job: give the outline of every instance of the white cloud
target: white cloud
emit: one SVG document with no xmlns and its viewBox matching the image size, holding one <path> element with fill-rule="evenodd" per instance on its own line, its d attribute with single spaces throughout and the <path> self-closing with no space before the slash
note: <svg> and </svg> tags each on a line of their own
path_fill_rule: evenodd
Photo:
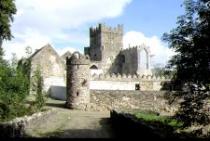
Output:
<svg viewBox="0 0 210 141">
<path fill-rule="evenodd" d="M 62 27 L 63 29 L 68 28 L 77 27 L 82 24 L 93 21 L 99 20 L 103 18 L 111 18 L 119 16 L 123 11 L 123 10 L 126 5 L 127 4 L 131 2 L 131 0 L 99 0 L 101 1 L 95 0 L 42 0 L 17 0 L 16 3 L 19 10 L 21 11 L 19 15 L 19 19 L 17 22 L 23 19 L 29 26 L 31 26 L 35 25 L 42 28 L 58 27 Z"/>
<path fill-rule="evenodd" d="M 25 28 L 31 28 L 39 31 L 41 34 L 49 36 L 54 39 L 60 38 L 61 34 L 64 34 L 61 36 L 67 36 L 70 34 L 65 32 L 67 30 L 78 28 L 87 23 L 98 21 L 104 18 L 113 18 L 118 16 L 122 13 L 125 6 L 131 2 L 131 0 L 99 0 L 101 1 L 95 0 L 16 0 L 16 3 L 18 11 L 13 25 L 13 32 L 21 32 L 25 30 Z"/>
<path fill-rule="evenodd" d="M 55 47 L 52 42 L 50 38 L 46 36 L 41 35 L 40 33 L 31 29 L 27 29 L 25 33 L 21 35 L 22 34 L 18 35 L 18 34 L 15 36 L 19 37 L 14 41 L 8 42 L 4 42 L 3 46 L 6 50 L 5 55 L 5 59 L 9 60 L 12 58 L 12 54 L 14 53 L 16 54 L 18 59 L 20 59 L 27 56 L 26 51 L 26 47 L 29 46 L 31 47 L 33 53 L 38 49 L 39 49 L 47 44 L 53 45 L 52 46 L 56 51 L 59 55 L 63 55 L 65 52 L 69 51 L 72 53 L 76 51 L 82 51 L 75 49 L 77 48 L 69 47 L 59 48 L 55 48 Z"/>
<path fill-rule="evenodd" d="M 121 15 L 126 5 L 130 3 L 132 0 L 84 0 L 16 0 L 16 5 L 18 10 L 13 24 L 12 25 L 12 32 L 15 38 L 10 42 L 3 43 L 7 60 L 11 58 L 11 54 L 12 52 L 16 53 L 18 57 L 22 56 L 25 52 L 25 47 L 30 46 L 34 49 L 42 47 L 45 43 L 56 44 L 54 43 L 68 44 L 72 42 L 76 42 L 78 44 L 83 42 L 87 43 L 88 39 L 82 33 L 76 32 L 81 28 L 88 23 L 95 22 L 99 21 L 105 18 L 113 18 Z M 72 30 L 76 29 L 73 33 Z M 66 44 L 62 46 L 67 46 Z"/>
<path fill-rule="evenodd" d="M 30 46 L 32 48 L 32 52 L 35 52 L 35 50 L 40 48 L 47 44 L 48 43 L 52 44 L 52 42 L 50 38 L 46 36 L 41 35 L 38 31 L 35 31 L 31 29 L 26 29 L 26 30 L 23 34 L 15 33 L 17 34 L 13 34 L 17 37 L 16 40 L 5 42 L 4 41 L 3 45 L 5 52 L 5 59 L 11 59 L 12 55 L 12 53 L 14 53 L 16 54 L 18 59 L 19 59 L 26 56 L 26 50 L 25 50 L 27 46 Z"/>
<path fill-rule="evenodd" d="M 176 53 L 175 52 L 167 47 L 157 36 L 147 37 L 143 34 L 144 33 L 133 31 L 129 31 L 131 32 L 127 32 L 124 36 L 123 43 L 124 41 L 124 48 L 128 48 L 130 44 L 131 47 L 139 45 L 144 44 L 150 47 L 151 54 L 154 55 L 154 56 L 151 61 L 152 65 L 159 64 L 159 63 L 165 65 L 167 64 L 167 62 L 170 58 L 172 56 Z"/>
</svg>

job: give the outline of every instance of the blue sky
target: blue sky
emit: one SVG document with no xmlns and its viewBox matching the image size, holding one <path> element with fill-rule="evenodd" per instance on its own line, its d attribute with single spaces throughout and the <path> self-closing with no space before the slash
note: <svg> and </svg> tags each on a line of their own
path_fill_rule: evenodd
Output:
<svg viewBox="0 0 210 141">
<path fill-rule="evenodd" d="M 183 14 L 183 9 L 181 6 L 183 0 L 112 0 L 39 0 L 16 0 L 16 3 L 18 11 L 15 17 L 15 21 L 12 25 L 12 32 L 15 38 L 12 41 L 4 43 L 6 59 L 10 59 L 12 53 L 16 53 L 19 58 L 25 55 L 25 46 L 32 46 L 33 52 L 37 49 L 40 48 L 46 44 L 49 43 L 56 49 L 59 54 L 64 54 L 68 49 L 72 52 L 76 50 L 83 51 L 83 47 L 89 45 L 89 26 L 95 26 L 99 23 L 106 23 L 106 24 L 114 27 L 118 24 L 124 24 L 124 48 L 126 48 L 128 44 L 135 45 L 145 44 L 151 47 L 151 51 L 155 56 L 153 59 L 153 64 L 162 63 L 160 64 L 165 64 L 170 57 L 175 53 L 167 48 L 167 44 L 161 41 L 161 37 L 164 32 L 169 32 L 172 28 L 176 27 L 177 16 Z"/>
<path fill-rule="evenodd" d="M 112 19 L 109 19 L 101 20 L 109 24 L 114 26 L 118 23 L 122 23 L 124 24 L 125 32 L 132 30 L 144 32 L 145 36 L 151 36 L 155 35 L 159 37 L 161 37 L 164 32 L 168 32 L 169 31 L 174 27 L 176 26 L 176 22 L 177 16 L 178 16 L 184 13 L 183 8 L 180 7 L 181 3 L 182 5 L 183 0 L 133 0 L 125 9 L 122 15 L 116 18 Z"/>
</svg>

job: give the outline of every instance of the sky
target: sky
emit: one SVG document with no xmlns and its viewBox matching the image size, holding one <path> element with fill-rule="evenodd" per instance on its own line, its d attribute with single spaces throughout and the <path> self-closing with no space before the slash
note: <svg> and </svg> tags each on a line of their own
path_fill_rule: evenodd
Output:
<svg viewBox="0 0 210 141">
<path fill-rule="evenodd" d="M 161 40 L 163 33 L 168 32 L 176 26 L 177 17 L 184 13 L 183 7 L 180 7 L 184 0 L 16 0 L 17 13 L 12 24 L 11 30 L 14 37 L 11 41 L 7 41 L 2 44 L 5 52 L 5 59 L 11 59 L 13 54 L 15 53 L 19 59 L 26 56 L 26 47 L 30 46 L 33 52 L 47 44 L 51 44 L 56 51 L 61 55 L 68 51 L 72 52 L 79 51 L 83 53 L 83 49 L 85 46 L 89 46 L 89 29 L 91 26 L 95 27 L 100 23 L 104 23 L 109 26 L 115 27 L 118 24 L 124 24 L 124 36 L 123 38 L 124 48 L 128 48 L 128 45 L 133 46 L 144 44 L 150 47 L 153 56 L 151 60 L 153 66 L 156 64 L 160 64 L 165 65 L 171 56 L 175 54 L 173 50 L 169 49 L 167 44 Z"/>
</svg>

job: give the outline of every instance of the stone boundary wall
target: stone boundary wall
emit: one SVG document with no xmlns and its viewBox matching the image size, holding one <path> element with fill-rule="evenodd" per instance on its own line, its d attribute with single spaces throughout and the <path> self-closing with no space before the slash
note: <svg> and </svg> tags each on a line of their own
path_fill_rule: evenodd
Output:
<svg viewBox="0 0 210 141">
<path fill-rule="evenodd" d="M 126 87 L 124 89 L 117 86 L 118 85 L 117 82 L 126 83 L 128 83 L 135 82 L 136 84 L 133 84 L 133 86 L 135 88 L 137 83 L 139 85 L 139 89 L 142 91 L 161 91 L 165 83 L 167 83 L 171 81 L 171 78 L 168 76 L 162 76 L 144 75 L 128 75 L 122 74 L 124 75 L 118 74 L 102 74 L 96 75 L 98 74 L 94 74 L 91 76 L 91 80 L 92 82 L 96 82 L 98 83 L 98 87 L 95 83 L 92 85 L 91 84 L 91 89 L 96 90 L 97 90 L 100 88 L 102 90 L 107 90 L 108 84 L 105 86 L 104 87 L 100 84 L 105 82 L 103 81 L 111 82 L 111 84 L 114 87 L 119 89 L 120 90 L 132 90 L 130 89 L 132 86 L 129 85 L 129 88 Z M 110 87 L 110 90 L 114 90 L 116 89 L 112 89 L 112 87 Z M 134 91 L 135 89 L 134 89 L 132 88 Z"/>
<path fill-rule="evenodd" d="M 116 137 L 125 138 L 142 138 L 153 139 L 172 138 L 176 138 L 180 137 L 178 135 L 173 133 L 173 129 L 168 127 L 167 125 L 155 126 L 151 125 L 140 120 L 136 117 L 130 113 L 126 113 L 115 110 L 113 110 L 110 112 L 111 118 L 112 127 L 114 130 L 116 135 L 115 135 Z M 163 126 L 166 126 L 164 129 Z"/>
<path fill-rule="evenodd" d="M 135 85 L 138 84 L 139 86 L 139 82 L 130 82 L 126 81 L 122 82 L 118 81 L 90 81 L 90 87 L 89 85 L 90 90 L 136 90 L 136 89 Z"/>
<path fill-rule="evenodd" d="M 4 122 L 0 123 L 0 137 L 4 137 L 3 138 L 7 137 L 12 138 L 19 137 L 23 137 L 27 135 L 26 132 L 26 130 L 32 128 L 38 124 L 39 124 L 44 121 L 50 116 L 56 112 L 54 109 L 50 109 L 50 110 L 42 112 L 34 113 L 34 114 L 30 116 L 26 116 L 18 118 L 15 119 L 7 122 Z"/>
<path fill-rule="evenodd" d="M 98 111 L 106 111 L 114 109 L 121 110 L 145 110 L 154 111 L 159 113 L 162 115 L 172 115 L 178 110 L 179 104 L 178 102 L 170 105 L 169 104 L 167 99 L 165 99 L 165 94 L 167 94 L 167 92 L 163 91 L 116 91 L 109 91 L 91 90 L 90 93 L 90 98 L 89 110 Z"/>
</svg>

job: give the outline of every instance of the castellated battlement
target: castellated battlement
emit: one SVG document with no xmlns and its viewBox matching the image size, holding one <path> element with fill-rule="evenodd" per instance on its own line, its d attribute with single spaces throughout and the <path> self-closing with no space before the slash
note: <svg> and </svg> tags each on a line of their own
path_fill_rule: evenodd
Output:
<svg viewBox="0 0 210 141">
<path fill-rule="evenodd" d="M 117 27 L 112 27 L 108 26 L 103 23 L 104 24 L 100 24 L 96 27 L 91 27 L 90 30 L 90 35 L 93 36 L 96 34 L 105 32 L 109 32 L 117 34 L 123 34 L 123 25 L 122 24 L 118 24 Z"/>
<path fill-rule="evenodd" d="M 135 74 L 135 75 L 117 74 L 99 74 L 101 75 L 96 74 L 92 74 L 91 77 L 91 79 L 95 81 L 98 80 L 105 80 L 120 81 L 170 81 L 172 78 L 169 76 L 163 76 L 147 75 L 139 75 Z"/>
<path fill-rule="evenodd" d="M 71 57 L 67 57 L 66 60 L 66 64 L 69 65 L 76 65 L 74 64 L 82 65 L 86 65 L 90 63 L 90 60 L 88 55 L 85 55 L 85 56 L 81 54 L 78 52 L 74 52 L 72 56 Z"/>
<path fill-rule="evenodd" d="M 129 51 L 127 52 L 135 50 L 140 50 L 144 49 L 149 53 L 151 53 L 149 46 L 144 45 L 146 44 L 140 44 L 142 45 L 130 46 L 129 47 L 129 48 L 122 49 L 121 51 Z"/>
</svg>

